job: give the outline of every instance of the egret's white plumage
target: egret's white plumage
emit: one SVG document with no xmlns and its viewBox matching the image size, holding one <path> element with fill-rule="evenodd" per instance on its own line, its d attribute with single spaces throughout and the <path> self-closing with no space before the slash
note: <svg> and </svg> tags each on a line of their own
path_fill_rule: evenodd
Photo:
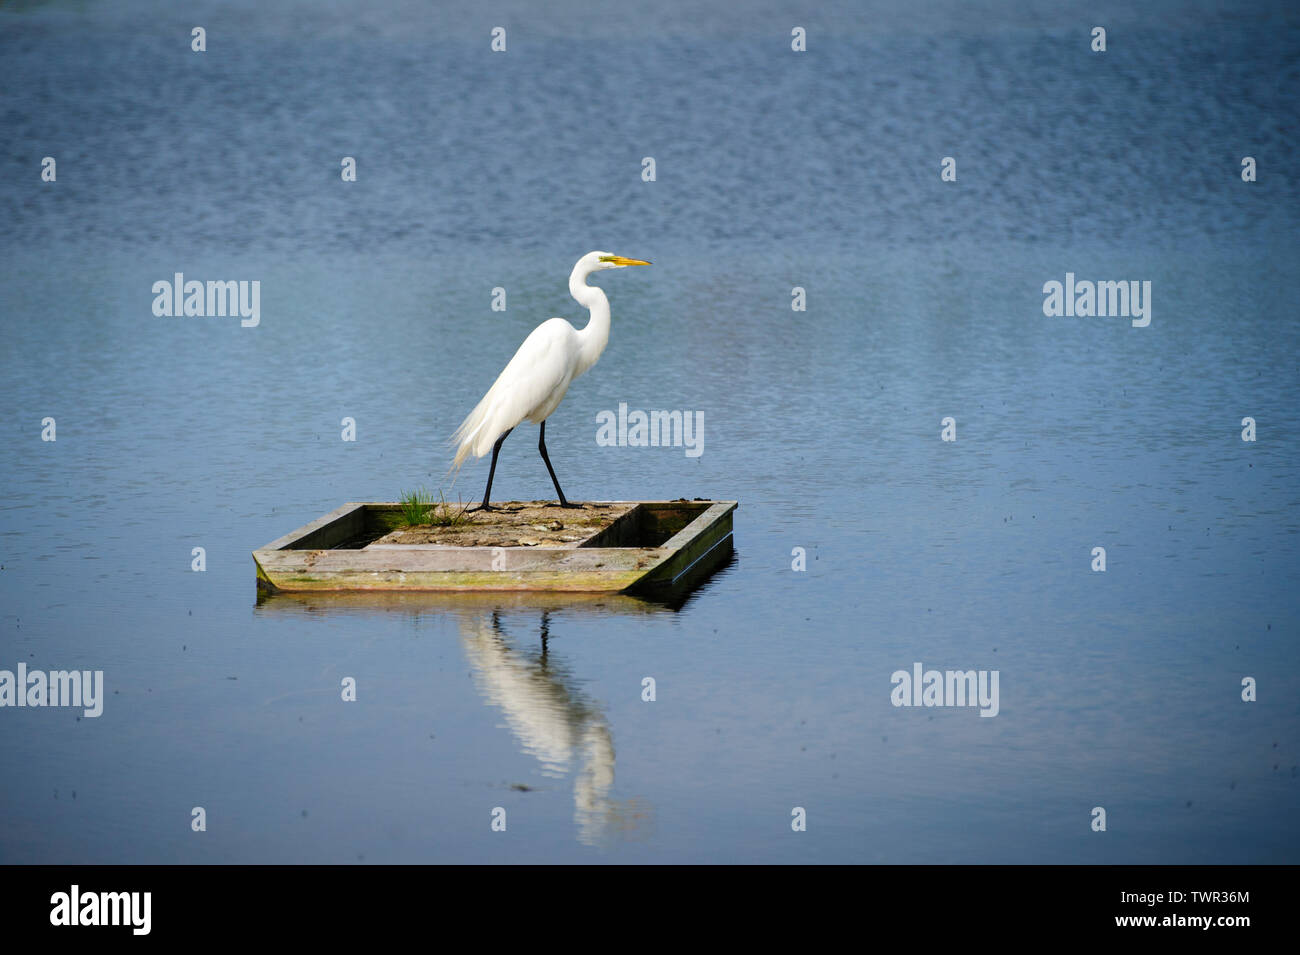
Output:
<svg viewBox="0 0 1300 955">
<path fill-rule="evenodd" d="M 538 424 L 551 414 L 564 396 L 570 383 L 580 372 L 573 358 L 580 350 L 579 333 L 565 318 L 550 318 L 533 330 L 484 396 L 458 429 L 454 439 L 458 443 L 454 463 L 458 469 L 469 456 L 479 458 L 488 453 L 499 436 L 526 419 Z"/>
<path fill-rule="evenodd" d="M 593 250 L 578 261 L 569 277 L 569 289 L 573 297 L 590 311 L 589 321 L 580 331 L 563 318 L 550 318 L 533 330 L 481 400 L 460 425 L 452 439 L 457 446 L 452 469 L 458 469 L 468 457 L 482 457 L 495 448 L 498 440 L 525 419 L 542 425 L 562 400 L 572 382 L 596 363 L 608 342 L 610 327 L 609 301 L 601 288 L 587 285 L 586 280 L 595 271 L 650 263 Z M 486 504 L 492 478 L 483 499 Z"/>
</svg>

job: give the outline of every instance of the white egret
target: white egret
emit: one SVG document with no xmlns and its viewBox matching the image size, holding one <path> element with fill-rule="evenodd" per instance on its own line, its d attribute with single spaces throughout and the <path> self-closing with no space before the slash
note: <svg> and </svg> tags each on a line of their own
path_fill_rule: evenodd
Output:
<svg viewBox="0 0 1300 955">
<path fill-rule="evenodd" d="M 610 327 L 609 301 L 601 288 L 587 285 L 586 279 L 595 271 L 651 264 L 647 262 L 594 250 L 578 260 L 569 278 L 570 295 L 590 311 L 589 321 L 580 331 L 563 318 L 550 318 L 532 331 L 488 391 L 459 427 L 452 440 L 458 445 L 452 469 L 458 469 L 470 455 L 481 459 L 490 448 L 493 454 L 482 502 L 468 511 L 491 510 L 490 495 L 498 455 L 505 438 L 524 419 L 540 424 L 539 450 L 559 497 L 559 506 L 566 508 L 581 507 L 568 502 L 557 480 L 545 447 L 545 422 L 563 399 L 572 381 L 594 365 L 607 345 Z"/>
</svg>

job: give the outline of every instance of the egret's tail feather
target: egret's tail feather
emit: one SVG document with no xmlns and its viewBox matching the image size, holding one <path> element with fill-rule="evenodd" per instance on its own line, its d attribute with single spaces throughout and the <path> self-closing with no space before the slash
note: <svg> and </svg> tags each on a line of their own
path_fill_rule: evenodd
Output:
<svg viewBox="0 0 1300 955">
<path fill-rule="evenodd" d="M 486 450 L 480 438 L 488 417 L 493 390 L 489 390 L 461 424 L 451 439 L 456 446 L 456 450 L 451 468 L 451 472 L 457 472 L 469 456 L 482 457 Z M 490 448 L 491 444 L 489 441 L 485 447 Z"/>
</svg>

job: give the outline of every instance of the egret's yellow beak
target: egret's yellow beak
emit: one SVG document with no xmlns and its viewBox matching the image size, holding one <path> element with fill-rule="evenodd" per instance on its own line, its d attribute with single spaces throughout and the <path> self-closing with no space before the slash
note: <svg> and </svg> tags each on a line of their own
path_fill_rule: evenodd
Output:
<svg viewBox="0 0 1300 955">
<path fill-rule="evenodd" d="M 650 262 L 641 260 L 614 255 L 609 255 L 600 257 L 601 261 L 611 263 L 620 266 L 644 266 L 652 264 Z"/>
</svg>

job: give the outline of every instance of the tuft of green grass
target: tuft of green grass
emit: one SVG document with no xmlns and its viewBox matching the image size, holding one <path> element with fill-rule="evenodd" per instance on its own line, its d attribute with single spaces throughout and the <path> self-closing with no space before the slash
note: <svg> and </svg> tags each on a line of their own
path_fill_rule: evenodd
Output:
<svg viewBox="0 0 1300 955">
<path fill-rule="evenodd" d="M 400 506 L 399 513 L 401 523 L 407 526 L 416 526 L 426 524 L 433 507 L 432 499 L 426 490 L 422 487 L 409 492 L 402 492 L 399 502 Z"/>
<path fill-rule="evenodd" d="M 463 505 L 453 506 L 447 502 L 439 489 L 437 502 L 424 486 L 409 492 L 403 492 L 400 498 L 399 521 L 406 526 L 456 526 L 467 523 L 470 519 Z"/>
</svg>

